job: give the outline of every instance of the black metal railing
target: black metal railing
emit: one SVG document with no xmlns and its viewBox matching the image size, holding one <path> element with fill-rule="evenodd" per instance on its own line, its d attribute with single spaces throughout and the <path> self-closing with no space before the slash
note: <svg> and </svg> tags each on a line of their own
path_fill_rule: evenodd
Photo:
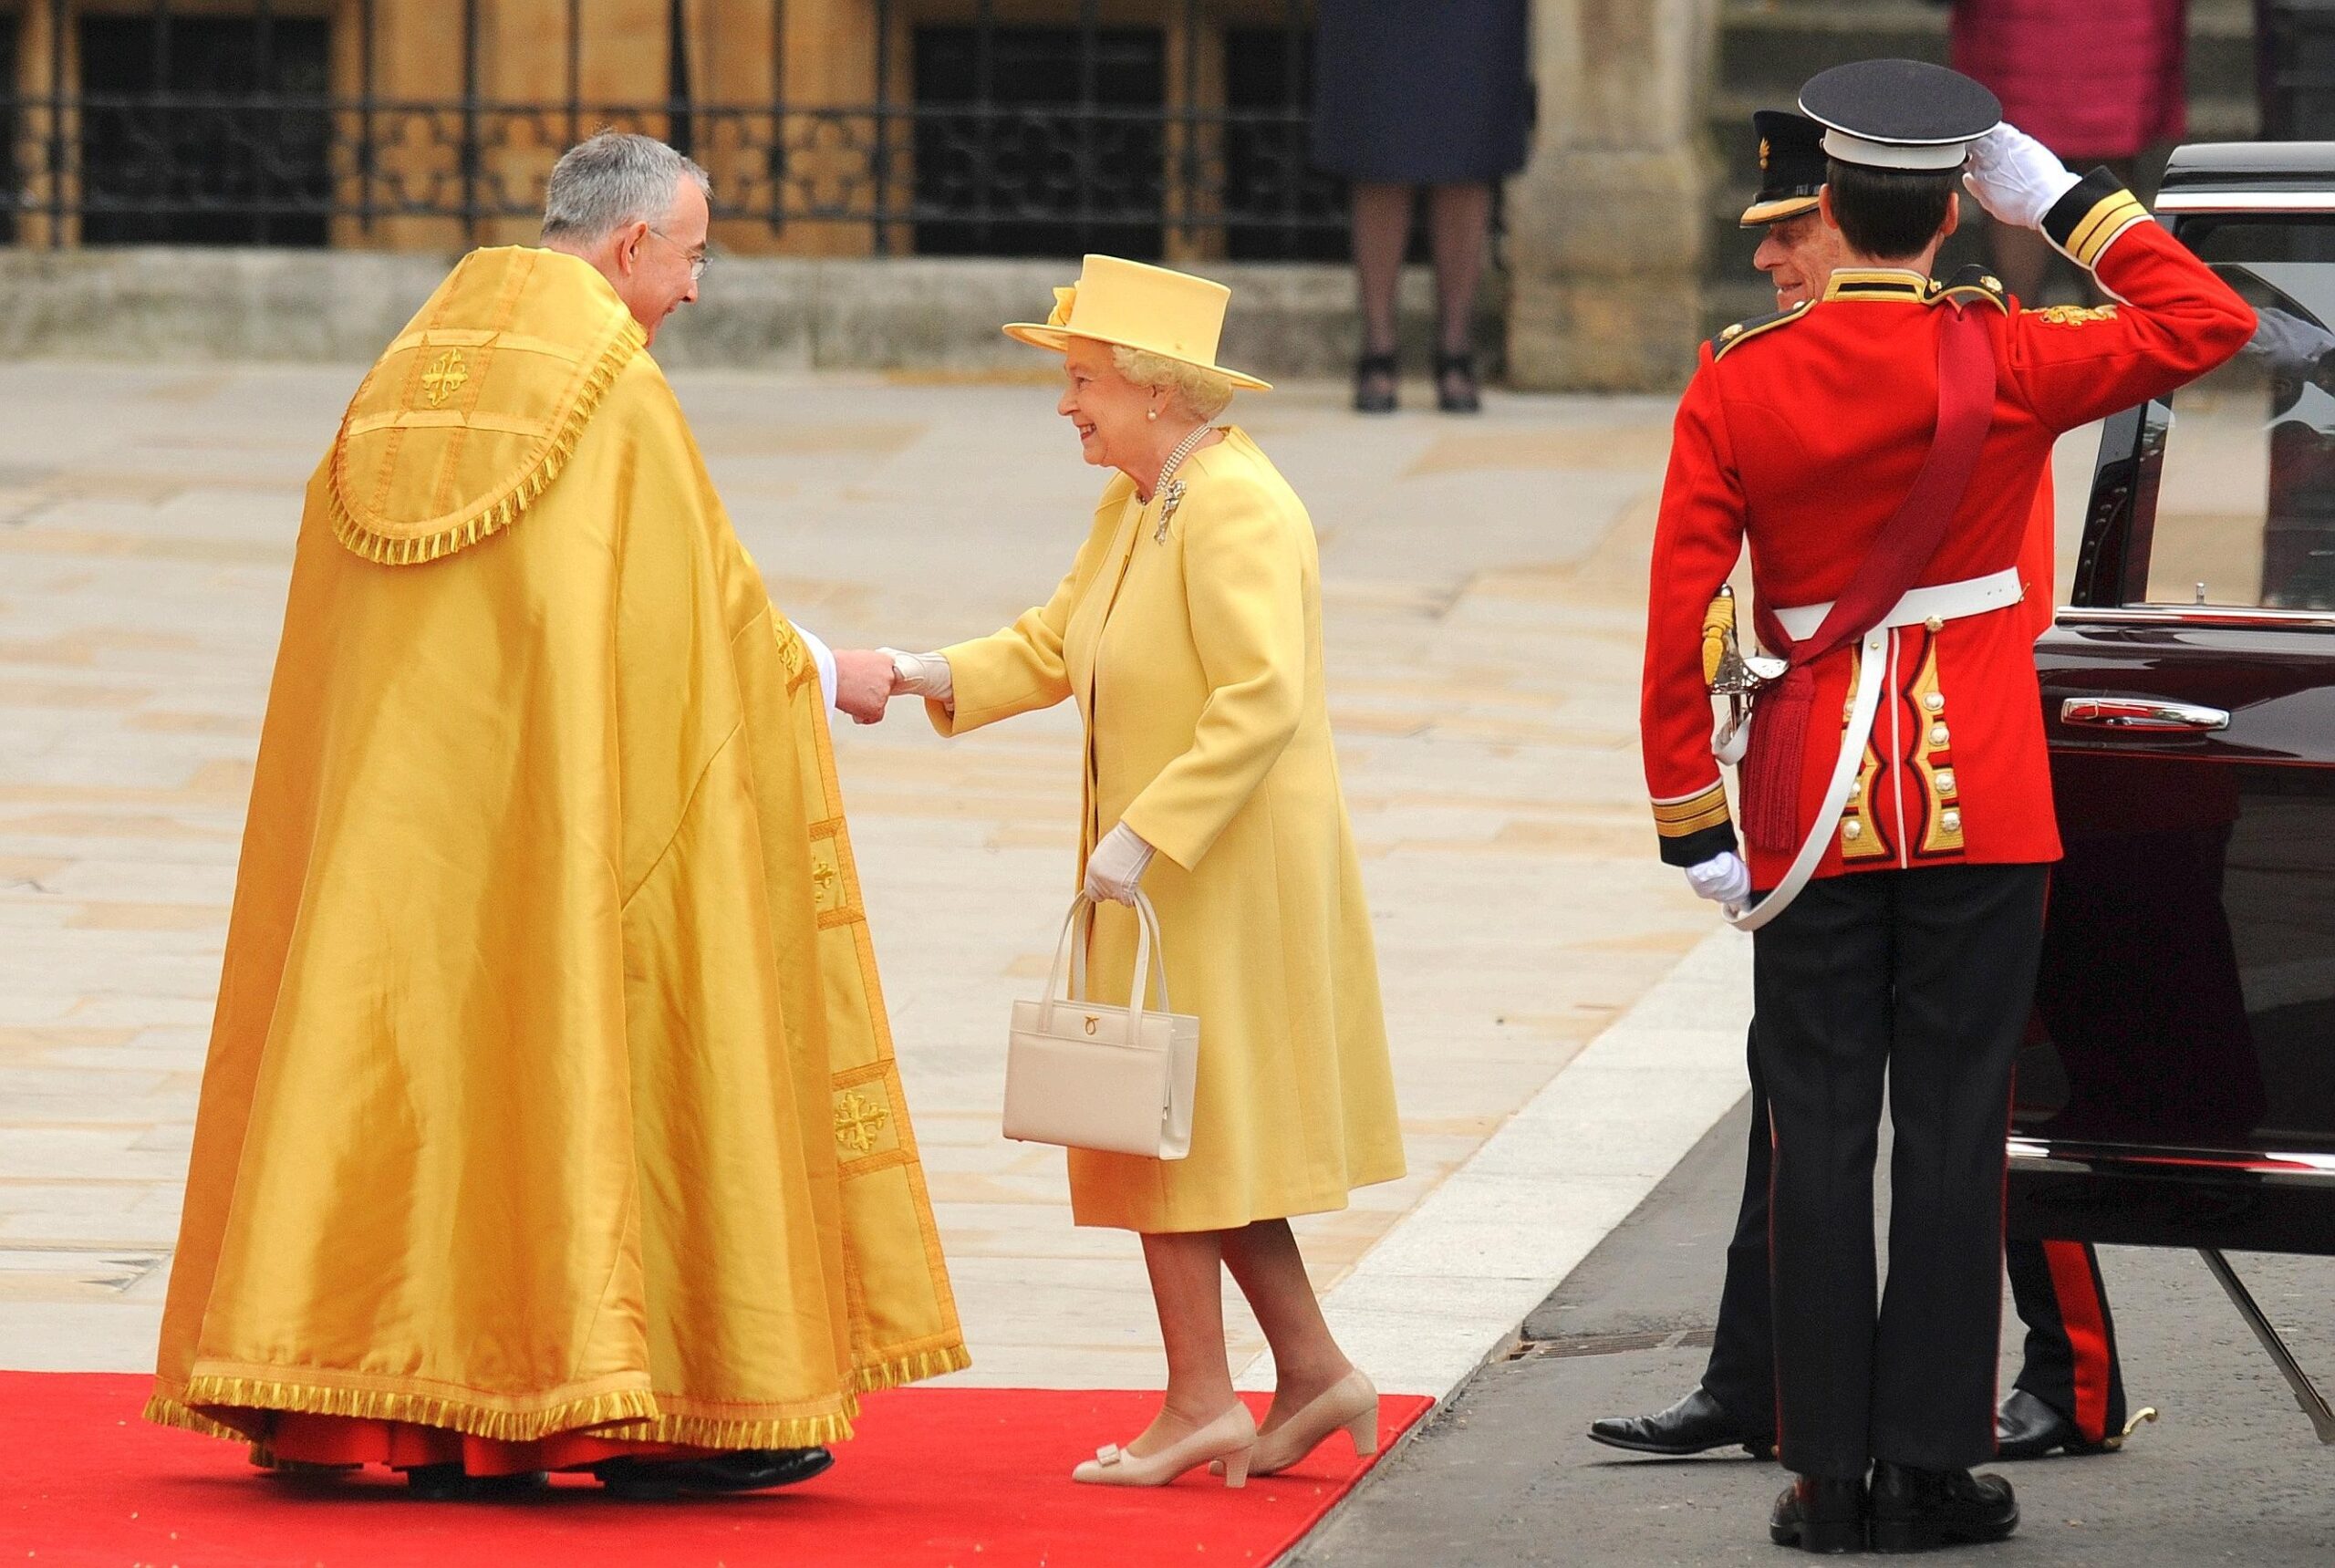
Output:
<svg viewBox="0 0 2335 1568">
<path fill-rule="evenodd" d="M 1136 255 L 1343 256 L 1347 222 L 1339 183 L 1308 166 L 1311 31 L 1307 0 L 1168 0 L 1143 7 L 1056 0 L 1051 18 L 1024 0 L 1001 22 L 997 0 L 862 0 L 847 37 L 790 36 L 787 0 L 672 0 L 663 65 L 634 93 L 587 90 L 587 57 L 606 78 L 617 42 L 597 39 L 587 0 L 448 0 L 451 29 L 424 67 L 386 65 L 393 0 L 259 0 L 234 10 L 210 0 L 0 0 L 0 240 L 50 245 L 153 243 L 379 245 L 477 239 L 540 213 L 543 182 L 558 151 L 603 124 L 664 136 L 710 168 L 715 215 L 783 235 L 812 224 L 856 236 L 810 248 L 1050 255 L 1101 247 Z M 808 50 L 826 78 L 864 85 L 843 104 L 792 101 L 785 84 Z M 514 38 L 527 31 L 538 72 L 512 92 Z M 400 60 L 417 54 L 409 25 Z"/>
</svg>

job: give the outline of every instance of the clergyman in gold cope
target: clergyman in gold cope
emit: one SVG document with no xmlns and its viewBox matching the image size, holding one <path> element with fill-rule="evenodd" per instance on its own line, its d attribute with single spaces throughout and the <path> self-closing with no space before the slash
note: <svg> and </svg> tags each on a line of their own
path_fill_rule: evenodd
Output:
<svg viewBox="0 0 2335 1568">
<path fill-rule="evenodd" d="M 597 138 L 562 161 L 563 172 L 663 175 L 656 207 L 605 225 L 546 223 L 546 246 L 479 250 L 463 258 L 366 376 L 308 488 L 253 792 L 149 1417 L 259 1445 L 276 1459 L 381 1463 L 457 1479 L 594 1464 L 602 1477 L 710 1490 L 770 1483 L 769 1454 L 848 1438 L 859 1394 L 968 1365 L 891 1044 L 828 737 L 818 658 L 771 600 L 729 522 L 647 337 L 694 289 L 688 241 L 702 242 L 705 202 L 684 159 L 643 137 Z M 554 174 L 552 216 L 579 193 Z"/>
</svg>

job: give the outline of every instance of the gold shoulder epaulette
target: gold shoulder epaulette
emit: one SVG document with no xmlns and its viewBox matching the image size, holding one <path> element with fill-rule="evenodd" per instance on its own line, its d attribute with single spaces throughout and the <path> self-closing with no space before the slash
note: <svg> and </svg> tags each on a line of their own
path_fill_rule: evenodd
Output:
<svg viewBox="0 0 2335 1568">
<path fill-rule="evenodd" d="M 1711 339 L 1710 344 L 1714 361 L 1747 340 L 1783 326 L 1805 314 L 1810 301 L 1803 300 L 1787 309 L 1729 325 Z"/>
<path fill-rule="evenodd" d="M 2004 314 L 2008 314 L 2008 296 L 2001 280 L 1976 264 L 1961 268 L 1948 279 L 1933 281 L 1926 303 L 1934 305 L 1950 302 L 1966 306 L 1984 299 Z"/>
</svg>

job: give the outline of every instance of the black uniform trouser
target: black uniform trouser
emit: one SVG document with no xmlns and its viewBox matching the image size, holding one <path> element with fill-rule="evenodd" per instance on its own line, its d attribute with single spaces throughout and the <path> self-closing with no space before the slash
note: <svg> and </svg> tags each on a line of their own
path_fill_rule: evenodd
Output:
<svg viewBox="0 0 2335 1568">
<path fill-rule="evenodd" d="M 1756 1024 L 1747 1040 L 1751 1116 L 1746 1153 L 1745 1179 L 1736 1231 L 1728 1246 L 1724 1281 L 1714 1332 L 1712 1351 L 1702 1379 L 1702 1386 L 1721 1404 L 1747 1437 L 1772 1436 L 1776 1418 L 1775 1384 L 1769 1282 L 1769 1177 L 1771 1136 L 1767 1096 L 1758 1052 Z"/>
<path fill-rule="evenodd" d="M 1930 1469 L 1969 1468 L 1992 1456 L 2003 1235 L 2005 1157 L 2013 1061 L 2030 1005 L 2040 939 L 2047 867 L 1954 865 L 1816 879 L 1755 939 L 1756 1040 L 1772 1120 L 1770 1262 L 1781 1462 L 1801 1475 L 1861 1478 L 1873 1459 Z M 1884 1082 L 1894 1127 L 1887 1292 L 1878 1303 L 1873 1242 L 1873 1183 Z"/>
<path fill-rule="evenodd" d="M 2088 1242 L 2006 1240 L 2006 1262 L 2017 1310 L 2025 1328 L 2023 1364 L 2016 1386 L 2042 1400 L 2073 1423 L 2087 1442 L 2097 1443 L 2122 1430 L 2128 1416 L 2112 1322 L 2095 1251 Z M 1701 1382 L 1748 1437 L 1772 1437 L 1777 1416 L 1771 1324 L 1769 1240 L 1771 1137 L 1767 1096 L 1754 1038 L 1746 1038 L 1751 1107 L 1743 1189 L 1735 1232 L 1727 1250 L 1725 1275 L 1710 1354 Z"/>
<path fill-rule="evenodd" d="M 2088 1242 L 2014 1241 L 2007 1247 L 2007 1263 L 2015 1302 L 2027 1328 L 2022 1367 L 2016 1385 L 2070 1420 L 2087 1443 L 2097 1444 L 2122 1432 L 2128 1416 L 2112 1322 L 2095 1251 Z"/>
</svg>

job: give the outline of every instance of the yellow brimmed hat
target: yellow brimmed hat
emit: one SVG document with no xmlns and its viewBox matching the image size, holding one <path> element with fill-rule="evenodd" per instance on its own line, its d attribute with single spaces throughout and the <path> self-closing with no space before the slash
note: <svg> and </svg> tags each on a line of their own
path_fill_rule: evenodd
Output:
<svg viewBox="0 0 2335 1568">
<path fill-rule="evenodd" d="M 1226 286 L 1191 275 L 1106 255 L 1087 254 L 1077 285 L 1054 289 L 1055 305 L 1044 324 L 1015 323 L 1002 327 L 1009 337 L 1060 353 L 1073 336 L 1157 354 L 1223 375 L 1240 389 L 1269 391 L 1270 383 L 1216 363 L 1216 356 L 1230 290 Z"/>
</svg>

